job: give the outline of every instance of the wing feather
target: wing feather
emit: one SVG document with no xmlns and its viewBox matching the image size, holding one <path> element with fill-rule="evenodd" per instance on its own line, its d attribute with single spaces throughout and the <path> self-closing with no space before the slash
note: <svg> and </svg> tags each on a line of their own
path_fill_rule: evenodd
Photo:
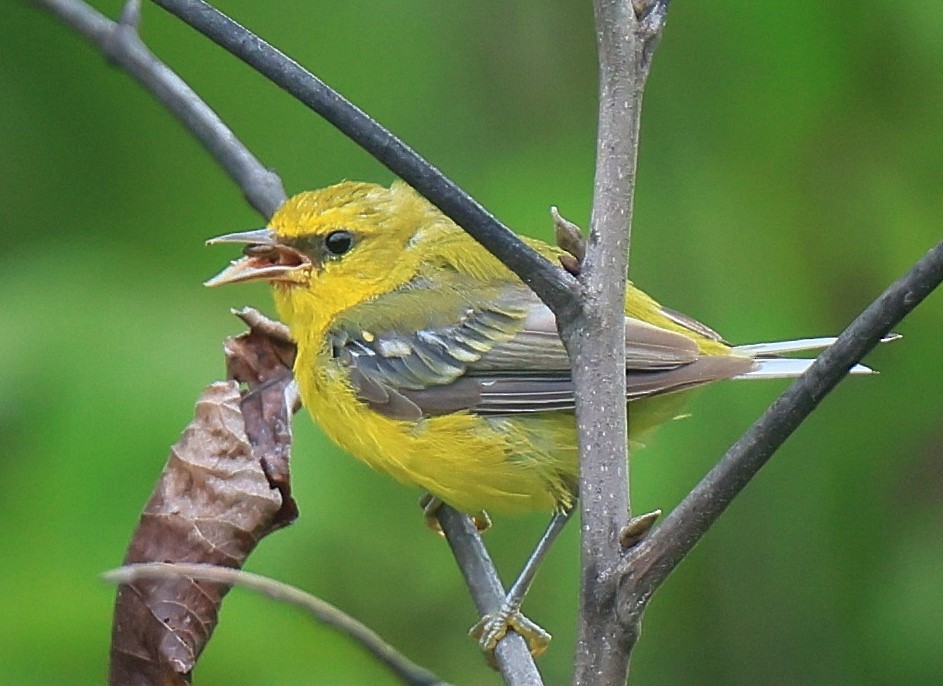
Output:
<svg viewBox="0 0 943 686">
<path fill-rule="evenodd" d="M 393 417 L 411 419 L 463 411 L 494 415 L 572 410 L 575 402 L 568 357 L 559 338 L 553 313 L 519 282 L 483 290 L 480 284 L 445 283 L 436 285 L 418 280 L 404 288 L 349 310 L 329 334 L 334 357 L 349 368 L 351 382 L 360 398 L 377 411 Z M 749 372 L 754 362 L 746 356 L 700 355 L 696 341 L 682 334 L 626 317 L 626 367 L 627 401 L 680 390 Z M 436 304 L 430 313 L 428 302 Z"/>
</svg>

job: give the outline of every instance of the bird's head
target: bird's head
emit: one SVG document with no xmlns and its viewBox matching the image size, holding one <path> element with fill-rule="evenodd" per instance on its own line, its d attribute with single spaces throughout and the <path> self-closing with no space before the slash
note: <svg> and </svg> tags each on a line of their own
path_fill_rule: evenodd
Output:
<svg viewBox="0 0 943 686">
<path fill-rule="evenodd" d="M 298 317 L 326 322 L 351 306 L 392 290 L 410 280 L 417 273 L 422 252 L 419 248 L 424 232 L 441 225 L 445 217 L 407 185 L 395 182 L 390 189 L 369 183 L 343 182 L 320 190 L 301 193 L 289 199 L 275 212 L 266 228 L 221 236 L 209 240 L 207 244 L 244 243 L 243 256 L 207 282 L 207 286 L 265 280 L 274 286 L 279 313 L 290 327 Z"/>
</svg>

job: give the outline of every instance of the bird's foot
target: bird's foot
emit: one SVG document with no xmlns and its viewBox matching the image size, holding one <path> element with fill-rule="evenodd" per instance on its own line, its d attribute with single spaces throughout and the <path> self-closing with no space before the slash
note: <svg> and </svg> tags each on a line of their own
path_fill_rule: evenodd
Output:
<svg viewBox="0 0 943 686">
<path fill-rule="evenodd" d="M 469 630 L 469 634 L 479 642 L 479 646 L 488 654 L 492 656 L 497 645 L 504 637 L 510 628 L 525 638 L 532 655 L 536 657 L 543 653 L 550 643 L 551 635 L 541 627 L 524 616 L 517 607 L 511 604 L 505 603 L 494 613 L 485 615 Z"/>
<path fill-rule="evenodd" d="M 438 520 L 437 513 L 439 509 L 443 504 L 442 500 L 426 492 L 420 499 L 419 503 L 423 513 L 427 527 L 440 536 L 444 536 L 444 533 Z M 490 528 L 491 524 L 490 518 L 486 512 L 482 511 L 470 517 L 479 532 L 483 532 Z"/>
</svg>

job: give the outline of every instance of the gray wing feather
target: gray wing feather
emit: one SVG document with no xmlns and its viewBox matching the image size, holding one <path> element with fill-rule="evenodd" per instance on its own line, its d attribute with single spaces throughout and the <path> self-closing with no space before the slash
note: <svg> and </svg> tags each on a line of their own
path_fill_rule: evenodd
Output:
<svg viewBox="0 0 943 686">
<path fill-rule="evenodd" d="M 401 391 L 402 395 L 420 409 L 423 415 L 431 416 L 463 410 L 469 410 L 482 415 L 503 415 L 573 410 L 575 406 L 575 390 L 569 375 L 560 374 L 555 376 L 466 376 L 447 386 L 430 387 L 419 391 Z M 630 371 L 626 373 L 627 402 L 651 396 L 686 390 L 712 381 L 734 377 L 751 369 L 753 361 L 747 358 L 732 356 L 705 356 L 691 363 L 665 370 L 641 371 Z"/>
<path fill-rule="evenodd" d="M 533 295 L 524 319 L 513 337 L 496 345 L 482 355 L 481 360 L 469 366 L 469 373 L 500 371 L 538 371 L 552 369 L 569 372 L 569 359 L 558 334 L 554 314 Z M 684 335 L 654 326 L 634 318 L 627 317 L 625 341 L 626 347 L 626 367 L 630 370 L 670 369 L 682 364 L 693 362 L 699 355 L 696 343 Z"/>
<path fill-rule="evenodd" d="M 392 417 L 412 420 L 465 410 L 487 415 L 497 415 L 572 410 L 575 402 L 567 355 L 558 335 L 554 316 L 529 290 L 513 284 L 500 293 L 483 293 L 478 300 L 452 299 L 452 313 L 436 311 L 436 324 L 408 330 L 408 322 L 399 330 L 387 321 L 369 328 L 371 309 L 351 312 L 329 336 L 334 358 L 349 368 L 351 382 L 359 397 L 377 411 Z M 672 392 L 750 371 L 754 362 L 746 356 L 700 356 L 695 342 L 686 336 L 626 317 L 626 368 L 627 402 L 658 393 Z M 396 297 L 416 298 L 415 288 L 383 296 L 369 305 L 382 312 L 397 311 Z"/>
</svg>

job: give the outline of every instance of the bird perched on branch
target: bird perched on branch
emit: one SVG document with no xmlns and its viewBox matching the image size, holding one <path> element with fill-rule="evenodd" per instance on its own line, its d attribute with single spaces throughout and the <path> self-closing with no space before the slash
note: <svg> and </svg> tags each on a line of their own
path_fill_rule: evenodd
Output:
<svg viewBox="0 0 943 686">
<path fill-rule="evenodd" d="M 520 279 L 464 231 L 407 185 L 398 181 L 389 188 L 367 183 L 345 182 L 320 190 L 302 193 L 286 201 L 264 229 L 213 238 L 210 243 L 245 243 L 244 255 L 206 285 L 265 280 L 273 286 L 277 308 L 297 345 L 295 373 L 304 405 L 329 437 L 352 455 L 403 482 L 418 486 L 463 512 L 553 510 L 558 531 L 577 497 L 578 462 L 574 418 L 574 392 L 568 356 L 558 335 L 555 316 Z M 723 379 L 751 379 L 798 376 L 812 361 L 778 356 L 828 346 L 834 339 L 814 339 L 731 347 L 707 326 L 663 306 L 630 283 L 625 302 L 626 400 L 632 407 L 630 430 L 633 438 L 678 414 L 683 391 Z M 483 642 L 492 646 L 508 623 L 524 632 L 530 631 L 510 595 L 504 616 L 482 628 Z M 562 249 L 526 238 L 527 244 L 549 260 L 573 267 L 573 258 Z"/>
</svg>

